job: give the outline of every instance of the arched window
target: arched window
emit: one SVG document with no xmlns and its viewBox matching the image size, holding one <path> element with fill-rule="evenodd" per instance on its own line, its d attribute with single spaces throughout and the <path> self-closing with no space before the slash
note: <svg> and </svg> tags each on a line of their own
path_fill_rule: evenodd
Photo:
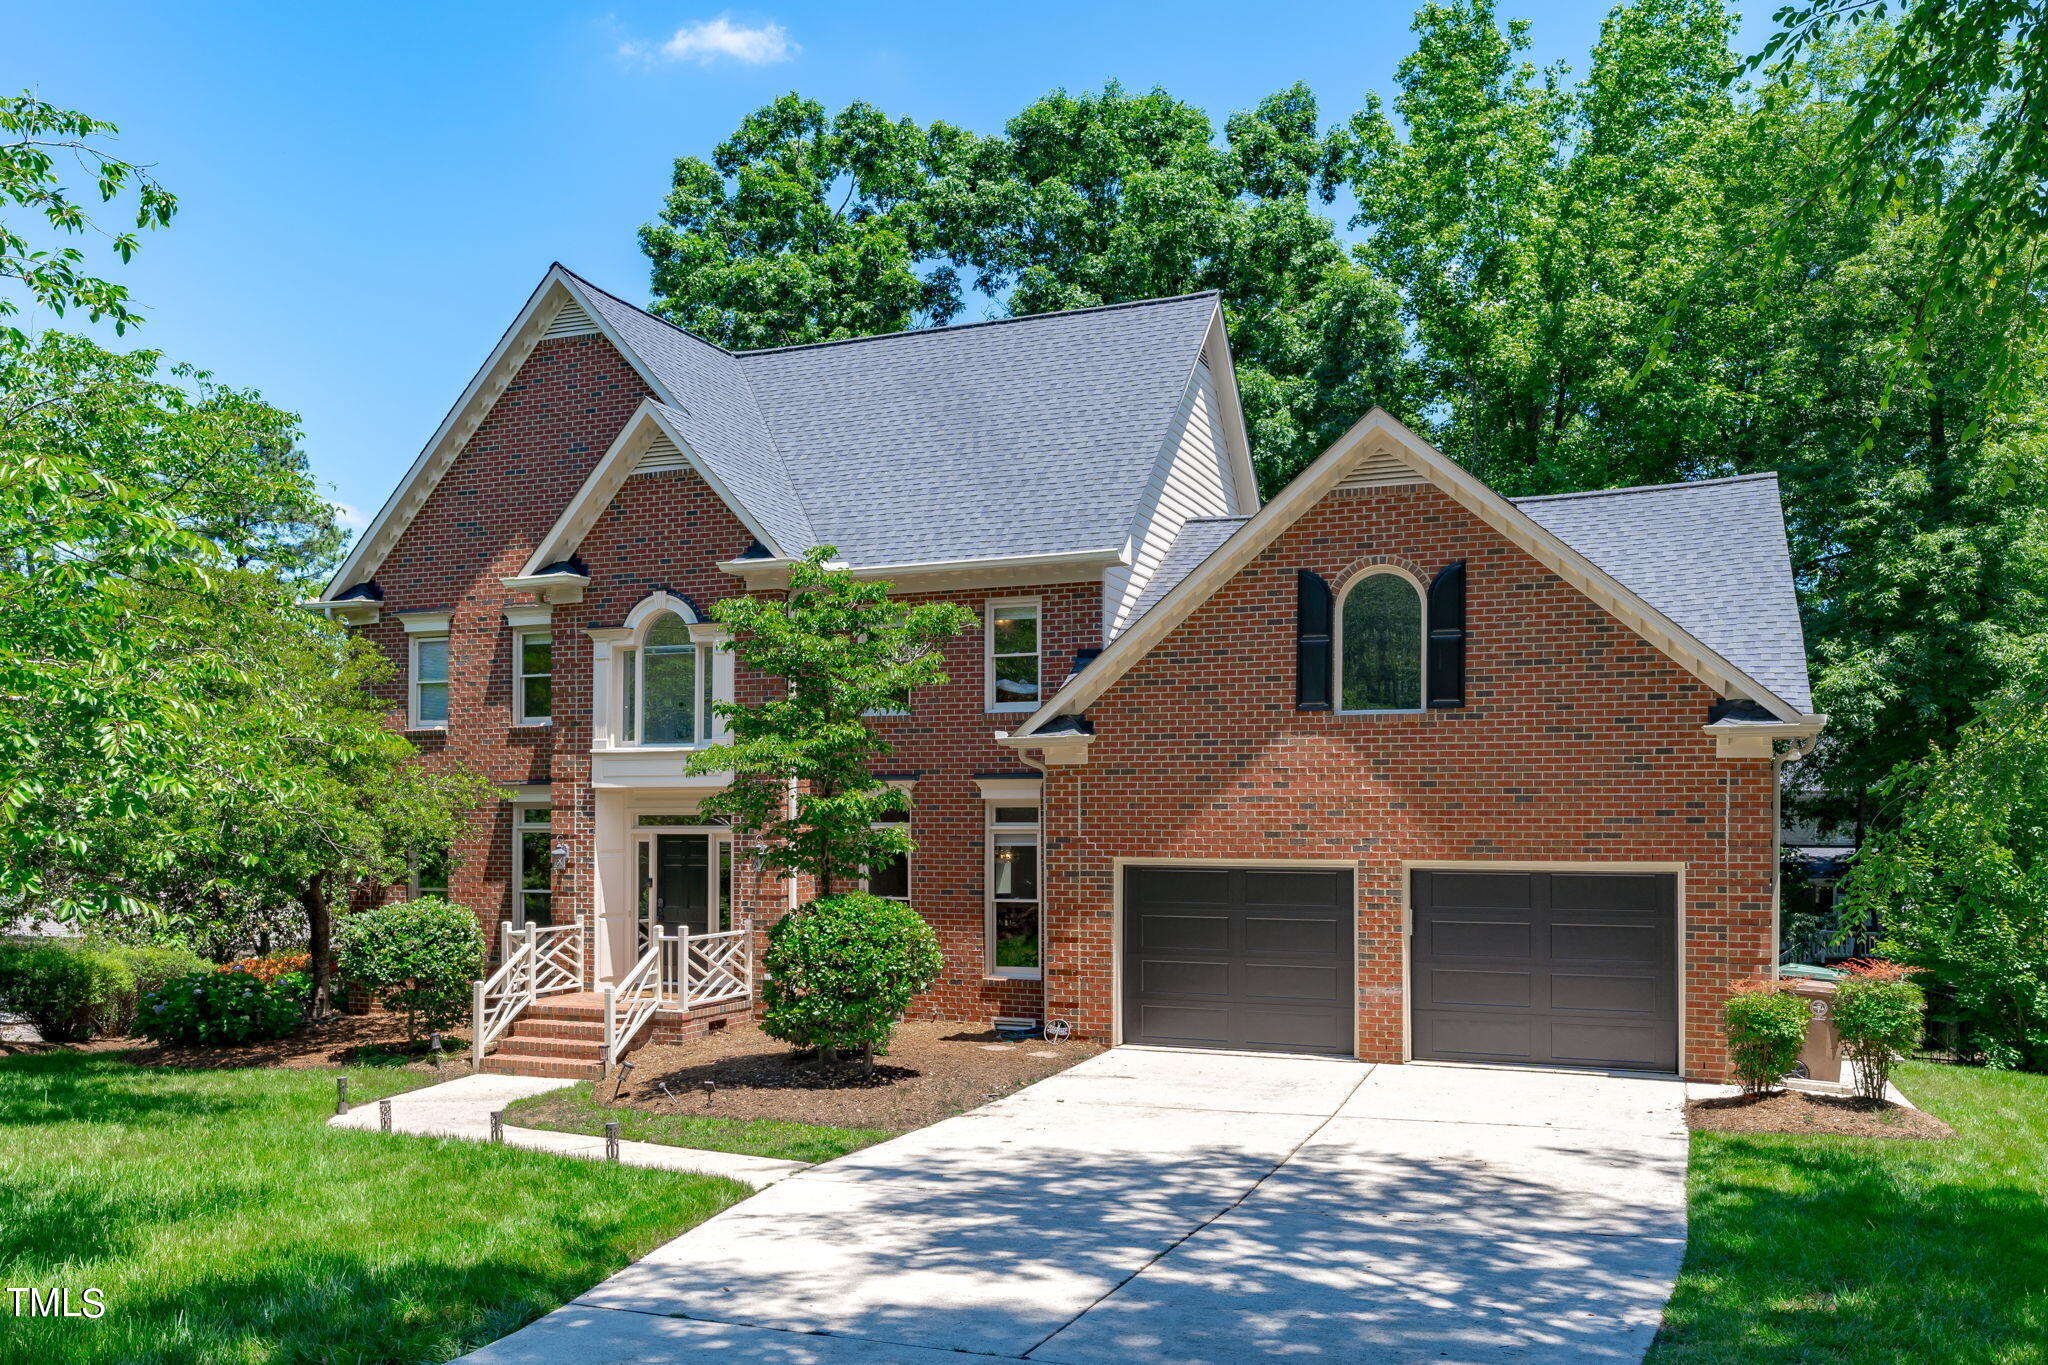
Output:
<svg viewBox="0 0 2048 1365">
<path fill-rule="evenodd" d="M 1421 591 L 1407 576 L 1390 570 L 1365 574 L 1347 588 L 1340 608 L 1339 709 L 1346 711 L 1405 711 L 1422 709 L 1423 612 Z"/>
<path fill-rule="evenodd" d="M 620 734 L 622 742 L 651 745 L 694 745 L 708 741 L 713 722 L 709 704 L 712 679 L 711 648 L 693 640 L 689 621 L 674 611 L 662 611 L 648 619 L 641 628 L 636 646 L 625 649 L 620 656 L 622 679 Z"/>
</svg>

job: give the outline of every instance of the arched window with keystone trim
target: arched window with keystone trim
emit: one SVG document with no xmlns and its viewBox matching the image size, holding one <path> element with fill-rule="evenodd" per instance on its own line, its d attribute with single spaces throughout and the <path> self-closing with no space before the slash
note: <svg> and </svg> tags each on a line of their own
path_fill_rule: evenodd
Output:
<svg viewBox="0 0 2048 1365">
<path fill-rule="evenodd" d="M 1346 586 L 1337 608 L 1337 710 L 1344 712 L 1402 712 L 1424 710 L 1424 595 L 1422 586 L 1398 568 L 1378 567 L 1363 572 Z"/>
</svg>

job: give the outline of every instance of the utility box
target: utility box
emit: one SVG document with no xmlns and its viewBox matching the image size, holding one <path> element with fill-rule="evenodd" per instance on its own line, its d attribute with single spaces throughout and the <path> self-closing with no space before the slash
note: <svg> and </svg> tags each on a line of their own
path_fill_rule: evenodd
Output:
<svg viewBox="0 0 2048 1365">
<path fill-rule="evenodd" d="M 1836 985 L 1833 981 L 1792 977 L 1788 979 L 1790 992 L 1806 1002 L 1810 1015 L 1805 1046 L 1801 1054 L 1801 1063 L 1808 1078 L 1818 1082 L 1841 1083 L 1844 1073 L 1842 1046 L 1832 1016 Z"/>
</svg>

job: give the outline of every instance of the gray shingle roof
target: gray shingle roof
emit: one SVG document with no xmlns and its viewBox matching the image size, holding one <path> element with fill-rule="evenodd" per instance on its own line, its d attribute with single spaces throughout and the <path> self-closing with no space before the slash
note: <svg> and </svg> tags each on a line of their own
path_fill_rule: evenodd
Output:
<svg viewBox="0 0 2048 1365">
<path fill-rule="evenodd" d="M 1813 712 L 1803 638 L 1776 475 L 1767 473 L 1688 483 L 1516 499 L 1521 510 L 1802 714 Z"/>
<path fill-rule="evenodd" d="M 1193 518 L 1184 523 L 1133 607 L 1124 629 L 1129 629 L 1248 521 L 1248 517 Z"/>
<path fill-rule="evenodd" d="M 727 353 L 578 279 L 602 315 L 674 398 L 691 446 L 790 554 L 826 542 L 853 564 L 884 564 L 1122 549 L 1218 307 L 1214 293 L 773 350 Z"/>
</svg>

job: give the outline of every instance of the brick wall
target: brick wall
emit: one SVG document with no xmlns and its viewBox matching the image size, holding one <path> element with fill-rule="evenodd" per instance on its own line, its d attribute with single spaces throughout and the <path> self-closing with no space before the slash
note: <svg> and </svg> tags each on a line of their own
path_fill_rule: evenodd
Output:
<svg viewBox="0 0 2048 1365">
<path fill-rule="evenodd" d="M 1776 868 L 1772 765 L 1766 760 L 1721 760 L 1700 730 L 1715 694 L 1590 601 L 1432 487 L 1335 493 L 1298 522 L 1088 709 L 1098 732 L 1086 765 L 1050 768 L 1047 793 L 1051 937 L 1047 1008 L 1092 1036 L 1109 1036 L 1114 982 L 1113 857 L 1357 860 L 1358 868 L 1358 1055 L 1376 1061 L 1403 1057 L 1403 861 L 1683 862 L 1684 1066 L 1688 1075 L 1717 1078 L 1726 1072 L 1717 1015 L 1732 981 L 1767 970 L 1774 959 L 1772 899 Z M 1315 569 L 1338 591 L 1365 566 L 1392 562 L 1423 580 L 1460 557 L 1469 563 L 1468 704 L 1464 710 L 1361 716 L 1294 710 L 1295 571 Z"/>
</svg>

